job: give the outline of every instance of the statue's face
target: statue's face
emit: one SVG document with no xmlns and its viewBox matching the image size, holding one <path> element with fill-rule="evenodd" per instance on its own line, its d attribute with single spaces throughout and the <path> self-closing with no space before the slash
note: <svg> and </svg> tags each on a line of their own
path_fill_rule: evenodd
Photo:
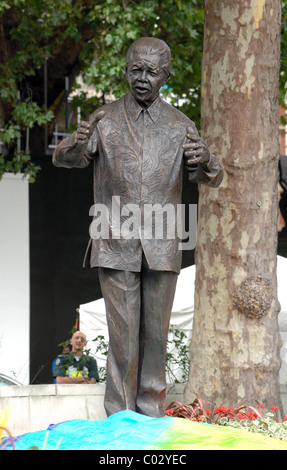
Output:
<svg viewBox="0 0 287 470">
<path fill-rule="evenodd" d="M 141 103 L 148 103 L 153 101 L 157 96 L 160 89 L 165 83 L 168 77 L 162 68 L 162 57 L 158 54 L 151 54 L 140 52 L 133 56 L 133 61 L 127 66 L 127 78 L 130 86 L 131 92 L 136 100 Z"/>
</svg>

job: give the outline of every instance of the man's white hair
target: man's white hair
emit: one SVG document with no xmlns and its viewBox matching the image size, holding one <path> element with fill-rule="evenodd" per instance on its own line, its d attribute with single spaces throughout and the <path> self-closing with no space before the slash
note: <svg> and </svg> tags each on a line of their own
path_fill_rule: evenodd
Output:
<svg viewBox="0 0 287 470">
<path fill-rule="evenodd" d="M 171 55 L 169 47 L 163 40 L 157 38 L 151 37 L 142 37 L 134 42 L 130 47 L 127 53 L 126 60 L 127 66 L 133 59 L 135 54 L 143 52 L 146 54 L 154 55 L 155 54 L 160 55 L 162 59 L 162 68 L 167 75 L 170 76 L 171 59 Z"/>
</svg>

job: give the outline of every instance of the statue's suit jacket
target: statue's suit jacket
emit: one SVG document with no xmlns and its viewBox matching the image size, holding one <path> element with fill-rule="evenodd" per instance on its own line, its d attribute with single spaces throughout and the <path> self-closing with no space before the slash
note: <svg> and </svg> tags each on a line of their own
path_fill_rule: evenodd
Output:
<svg viewBox="0 0 287 470">
<path fill-rule="evenodd" d="M 159 97 L 155 101 L 147 110 L 143 110 L 129 92 L 121 98 L 100 108 L 95 112 L 104 111 L 105 115 L 97 124 L 84 152 L 80 150 L 80 145 L 76 144 L 74 134 L 66 138 L 57 146 L 53 156 L 53 161 L 56 166 L 84 168 L 94 161 L 94 182 L 95 222 L 99 214 L 100 203 L 107 209 L 101 215 L 101 228 L 105 227 L 105 236 L 99 239 L 96 232 L 91 231 L 91 237 L 85 259 L 85 265 L 90 264 L 91 267 L 104 267 L 137 272 L 141 270 L 143 251 L 150 268 L 154 270 L 179 272 L 181 267 L 181 252 L 179 248 L 179 235 L 175 227 L 175 238 L 165 231 L 163 237 L 159 237 L 150 230 L 150 212 L 151 206 L 160 213 L 164 207 L 173 208 L 176 216 L 178 206 L 181 202 L 183 161 L 183 144 L 187 142 L 187 129 L 192 128 L 194 134 L 198 135 L 195 124 L 178 110 L 171 106 Z M 199 164 L 197 169 L 189 173 L 189 180 L 194 183 L 202 183 L 216 188 L 222 182 L 222 169 L 217 157 L 211 154 L 208 164 Z M 129 223 L 129 208 L 134 214 L 137 207 L 139 216 L 138 226 L 132 225 L 133 237 L 122 236 L 124 225 Z M 116 216 L 121 212 L 120 219 Z"/>
</svg>

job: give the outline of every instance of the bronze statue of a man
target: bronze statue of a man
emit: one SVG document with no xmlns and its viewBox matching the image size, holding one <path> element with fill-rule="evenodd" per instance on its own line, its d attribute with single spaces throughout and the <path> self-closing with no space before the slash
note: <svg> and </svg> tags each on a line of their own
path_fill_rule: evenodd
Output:
<svg viewBox="0 0 287 470">
<path fill-rule="evenodd" d="M 95 207 L 105 207 L 102 223 L 106 221 L 108 229 L 103 237 L 95 233 L 91 237 L 84 263 L 98 268 L 101 288 L 105 302 L 109 336 L 109 346 L 105 403 L 107 415 L 127 409 L 133 410 L 154 417 L 162 417 L 166 390 L 165 368 L 167 336 L 177 279 L 181 266 L 181 254 L 178 237 L 167 236 L 168 230 L 158 237 L 154 232 L 155 224 L 151 217 L 144 217 L 145 208 L 166 208 L 175 207 L 181 203 L 182 175 L 184 168 L 188 171 L 190 181 L 216 187 L 222 182 L 222 168 L 217 158 L 209 150 L 199 135 L 193 122 L 178 110 L 174 108 L 161 99 L 159 91 L 169 78 L 171 59 L 169 47 L 162 40 L 154 38 L 141 38 L 133 43 L 127 54 L 126 73 L 131 90 L 125 96 L 98 109 L 90 117 L 89 122 L 82 122 L 77 130 L 58 145 L 53 156 L 55 166 L 83 168 L 94 162 L 94 189 Z M 130 210 L 138 209 L 138 223 L 132 233 L 122 230 L 117 221 L 123 226 L 129 221 Z M 113 216 L 116 208 L 120 214 L 120 220 Z"/>
</svg>

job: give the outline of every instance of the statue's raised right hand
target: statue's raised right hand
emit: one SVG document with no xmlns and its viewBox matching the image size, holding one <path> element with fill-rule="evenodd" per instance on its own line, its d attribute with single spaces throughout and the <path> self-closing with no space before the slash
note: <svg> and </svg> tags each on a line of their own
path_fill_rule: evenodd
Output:
<svg viewBox="0 0 287 470">
<path fill-rule="evenodd" d="M 105 116 L 105 112 L 103 111 L 98 111 L 100 112 L 94 114 L 89 120 L 90 121 L 81 121 L 75 133 L 75 137 L 76 143 L 87 145 L 97 123 Z"/>
</svg>

